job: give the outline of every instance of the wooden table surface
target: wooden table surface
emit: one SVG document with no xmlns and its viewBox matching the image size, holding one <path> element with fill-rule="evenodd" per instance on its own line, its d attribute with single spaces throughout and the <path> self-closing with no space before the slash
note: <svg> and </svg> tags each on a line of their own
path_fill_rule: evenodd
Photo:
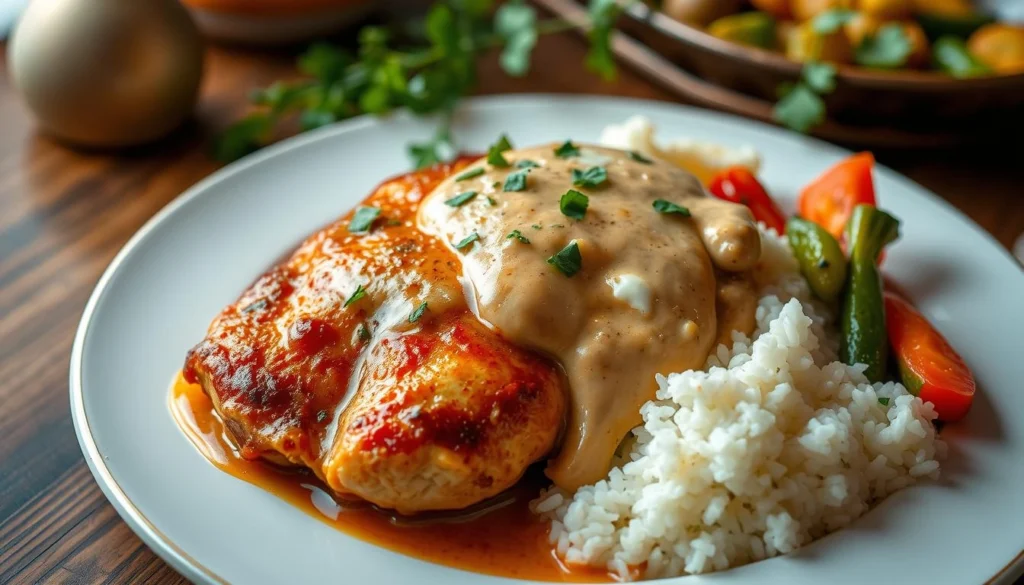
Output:
<svg viewBox="0 0 1024 585">
<path fill-rule="evenodd" d="M 248 89 L 294 73 L 291 56 L 212 48 L 208 51 L 205 83 L 195 121 L 160 144 L 121 154 L 74 152 L 37 133 L 30 115 L 11 86 L 4 67 L 5 51 L 0 43 L 0 583 L 100 582 L 173 583 L 185 582 L 136 538 L 101 494 L 82 458 L 69 414 L 68 365 L 73 336 L 85 302 L 101 272 L 128 238 L 153 214 L 189 186 L 218 168 L 206 155 L 207 140 L 241 112 Z M 942 195 L 1008 247 L 1024 229 L 1021 152 L 902 153 L 882 154 L 880 160 Z M 543 39 L 537 50 L 542 55 L 528 80 L 509 80 L 499 73 L 494 58 L 485 61 L 481 83 L 482 93 L 529 92 L 599 93 L 669 100 L 673 97 L 625 70 L 615 84 L 601 83 L 580 70 L 585 45 L 572 35 Z"/>
</svg>

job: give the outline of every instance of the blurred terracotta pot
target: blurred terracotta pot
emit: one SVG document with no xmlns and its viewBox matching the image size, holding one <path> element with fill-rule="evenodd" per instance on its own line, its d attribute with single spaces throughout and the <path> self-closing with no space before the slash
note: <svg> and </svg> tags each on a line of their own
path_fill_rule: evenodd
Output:
<svg viewBox="0 0 1024 585">
<path fill-rule="evenodd" d="M 266 45 L 295 43 L 326 35 L 353 23 L 366 15 L 375 4 L 374 0 L 182 0 L 203 32 L 211 38 L 232 42 Z"/>
</svg>

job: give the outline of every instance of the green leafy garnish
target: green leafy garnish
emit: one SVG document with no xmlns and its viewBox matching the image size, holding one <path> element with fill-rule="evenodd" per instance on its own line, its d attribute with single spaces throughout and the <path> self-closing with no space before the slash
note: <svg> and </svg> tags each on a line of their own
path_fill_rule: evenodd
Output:
<svg viewBox="0 0 1024 585">
<path fill-rule="evenodd" d="M 651 159 L 636 151 L 629 151 L 628 154 L 629 158 L 634 161 L 649 165 L 654 163 Z"/>
<path fill-rule="evenodd" d="M 527 159 L 523 159 L 516 162 L 514 166 L 519 169 L 532 168 L 538 168 L 541 166 L 534 161 Z"/>
<path fill-rule="evenodd" d="M 266 145 L 297 119 L 300 131 L 306 131 L 363 114 L 385 115 L 403 107 L 416 115 L 441 115 L 438 131 L 426 142 L 410 145 L 409 152 L 418 168 L 451 159 L 456 153 L 450 134 L 450 115 L 461 98 L 474 90 L 478 79 L 479 56 L 494 49 L 501 49 L 500 65 L 507 74 L 518 77 L 527 73 L 538 37 L 579 27 L 588 31 L 590 46 L 585 65 L 605 78 L 613 77 L 615 69 L 609 42 L 615 20 L 622 9 L 615 0 L 591 0 L 587 21 L 574 24 L 563 18 L 538 18 L 535 10 L 521 0 L 499 3 L 492 0 L 447 0 L 433 4 L 422 19 L 395 28 L 413 33 L 396 39 L 388 29 L 365 25 L 359 32 L 357 50 L 350 51 L 328 44 L 315 44 L 299 57 L 299 68 L 306 77 L 295 81 L 279 82 L 252 93 L 251 100 L 258 110 L 229 127 L 219 138 L 213 150 L 218 159 L 231 161 Z"/>
<path fill-rule="evenodd" d="M 370 332 L 368 328 L 365 324 L 360 324 L 360 325 L 357 331 L 357 335 L 360 340 L 364 341 L 369 341 L 370 337 L 371 337 Z"/>
<path fill-rule="evenodd" d="M 540 230 L 542 229 L 542 225 L 538 224 L 533 224 L 532 223 L 531 228 L 535 230 Z"/>
<path fill-rule="evenodd" d="M 568 217 L 579 220 L 583 219 L 588 208 L 589 198 L 585 194 L 569 188 L 560 198 L 560 209 L 562 213 Z"/>
<path fill-rule="evenodd" d="M 798 132 L 804 133 L 825 120 L 825 106 L 823 100 L 808 86 L 804 84 L 797 84 L 777 103 L 773 111 L 773 118 L 778 122 L 789 128 Z"/>
<path fill-rule="evenodd" d="M 805 64 L 802 72 L 802 76 L 808 87 L 818 94 L 827 94 L 833 91 L 836 86 L 835 82 L 836 70 L 833 65 L 826 63 L 809 62 Z"/>
<path fill-rule="evenodd" d="M 358 285 L 356 289 L 350 297 L 344 302 L 343 308 L 347 308 L 347 307 L 365 297 L 367 293 L 366 292 L 362 285 Z"/>
<path fill-rule="evenodd" d="M 582 264 L 582 258 L 577 243 L 572 241 L 560 251 L 547 259 L 547 263 L 553 266 L 566 276 L 571 277 L 580 271 Z"/>
<path fill-rule="evenodd" d="M 475 231 L 470 234 L 458 242 L 455 246 L 456 249 L 461 251 L 475 242 L 479 240 L 479 234 Z"/>
<path fill-rule="evenodd" d="M 487 196 L 487 201 L 489 205 L 493 206 L 497 206 L 497 201 L 491 196 Z"/>
<path fill-rule="evenodd" d="M 676 214 L 685 217 L 690 217 L 691 213 L 687 208 L 663 199 L 658 199 L 653 202 L 653 208 L 658 212 L 664 214 Z"/>
<path fill-rule="evenodd" d="M 500 62 L 504 71 L 513 77 L 521 77 L 528 72 L 532 50 L 537 42 L 538 32 L 536 26 L 536 10 L 521 1 L 511 1 L 503 4 L 495 13 L 495 30 L 505 41 L 505 46 L 500 57 Z"/>
<path fill-rule="evenodd" d="M 896 68 L 904 66 L 912 50 L 912 44 L 899 23 L 889 23 L 880 27 L 876 33 L 866 37 L 856 49 L 854 56 L 857 63 L 868 67 L 881 68 Z"/>
<path fill-rule="evenodd" d="M 890 398 L 888 397 L 878 397 L 878 401 L 880 405 L 884 406 L 888 406 L 890 402 Z"/>
<path fill-rule="evenodd" d="M 988 66 L 983 64 L 969 52 L 963 40 L 950 36 L 945 36 L 938 39 L 934 44 L 932 50 L 934 60 L 940 69 L 956 78 L 967 78 L 987 75 L 992 73 Z"/>
<path fill-rule="evenodd" d="M 570 158 L 579 156 L 580 152 L 579 148 L 574 145 L 570 140 L 568 140 L 554 150 L 554 154 L 559 158 Z"/>
<path fill-rule="evenodd" d="M 470 170 L 456 176 L 455 181 L 459 182 L 474 178 L 484 174 L 486 172 L 484 168 L 480 167 L 475 169 Z"/>
<path fill-rule="evenodd" d="M 422 302 L 410 315 L 408 319 L 408 323 L 414 323 L 418 321 L 423 315 L 426 311 L 428 307 L 428 302 Z"/>
<path fill-rule="evenodd" d="M 503 191 L 510 192 L 524 191 L 526 188 L 529 169 L 524 169 L 511 173 L 507 176 L 503 186 Z"/>
<path fill-rule="evenodd" d="M 373 223 L 382 211 L 378 207 L 360 206 L 356 210 L 348 226 L 349 233 L 363 233 L 369 231 Z"/>
<path fill-rule="evenodd" d="M 814 32 L 823 35 L 827 35 L 835 32 L 856 17 L 857 12 L 851 9 L 839 8 L 833 8 L 817 14 L 813 19 L 811 25 Z"/>
<path fill-rule="evenodd" d="M 472 190 L 460 193 L 449 199 L 445 200 L 445 204 L 451 207 L 460 207 L 477 196 L 477 192 Z"/>
<path fill-rule="evenodd" d="M 572 185 L 579 187 L 597 187 L 607 181 L 607 173 L 605 168 L 600 166 L 592 166 L 582 171 L 575 169 L 572 170 Z"/>
<path fill-rule="evenodd" d="M 503 153 L 511 149 L 512 146 L 506 135 L 502 135 L 496 143 L 489 147 L 487 158 L 487 163 L 500 168 L 506 168 L 511 165 L 503 155 Z"/>
<path fill-rule="evenodd" d="M 530 240 L 519 231 L 521 230 L 514 230 L 506 236 L 506 239 L 515 239 L 522 243 L 526 244 L 530 244 Z"/>
</svg>

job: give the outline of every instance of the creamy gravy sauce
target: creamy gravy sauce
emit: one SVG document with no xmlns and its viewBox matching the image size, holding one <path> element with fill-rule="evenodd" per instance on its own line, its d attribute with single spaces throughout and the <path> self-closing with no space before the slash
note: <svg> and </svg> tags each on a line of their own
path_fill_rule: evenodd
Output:
<svg viewBox="0 0 1024 585">
<path fill-rule="evenodd" d="M 510 168 L 496 168 L 482 159 L 465 170 L 484 169 L 483 174 L 459 181 L 464 172 L 446 180 L 422 202 L 418 217 L 419 227 L 447 242 L 462 261 L 468 300 L 480 319 L 501 331 L 511 341 L 553 356 L 564 367 L 571 389 L 572 406 L 561 450 L 548 466 L 547 473 L 558 486 L 571 490 L 605 477 L 618 442 L 641 421 L 640 407 L 655 396 L 655 374 L 701 367 L 714 345 L 735 330 L 751 331 L 756 301 L 748 273 L 760 257 L 760 236 L 747 208 L 706 196 L 699 181 L 688 173 L 661 161 L 642 162 L 616 150 L 585 146 L 578 157 L 555 157 L 555 145 L 505 152 Z M 582 270 L 568 278 L 546 260 L 575 240 L 582 255 Z M 584 219 L 571 219 L 560 212 L 559 198 L 571 187 L 590 197 Z M 572 186 L 572 170 L 603 165 L 608 180 L 596 188 Z M 527 159 L 539 166 L 529 169 L 524 191 L 505 192 L 502 188 L 510 173 L 524 171 L 515 165 Z M 652 205 L 659 198 L 690 209 L 691 217 L 656 212 Z M 478 194 L 460 207 L 446 201 L 470 190 Z M 454 246 L 475 231 L 479 239 L 458 251 Z M 507 235 L 517 229 L 528 243 Z"/>
</svg>

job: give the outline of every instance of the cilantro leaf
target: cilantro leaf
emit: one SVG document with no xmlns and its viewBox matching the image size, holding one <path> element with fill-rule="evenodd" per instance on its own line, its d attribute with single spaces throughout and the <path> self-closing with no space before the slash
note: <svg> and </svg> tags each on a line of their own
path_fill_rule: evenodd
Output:
<svg viewBox="0 0 1024 585">
<path fill-rule="evenodd" d="M 814 32 L 823 35 L 827 35 L 836 32 L 847 23 L 857 16 L 857 12 L 853 10 L 844 8 L 833 8 L 817 14 L 813 19 L 811 26 Z"/>
<path fill-rule="evenodd" d="M 808 62 L 804 65 L 802 72 L 802 76 L 807 85 L 814 91 L 819 94 L 825 94 L 830 93 L 835 90 L 836 85 L 835 80 L 836 70 L 834 66 L 828 63 Z"/>
<path fill-rule="evenodd" d="M 572 241 L 561 250 L 547 259 L 546 262 L 554 267 L 568 277 L 574 276 L 582 267 L 582 257 L 578 245 L 576 241 Z"/>
<path fill-rule="evenodd" d="M 656 199 L 651 206 L 658 212 L 664 214 L 674 214 L 689 218 L 691 214 L 688 208 L 679 205 L 669 201 L 661 199 Z"/>
<path fill-rule="evenodd" d="M 471 190 L 460 193 L 449 199 L 445 200 L 445 204 L 451 207 L 460 207 L 477 196 L 477 192 Z"/>
<path fill-rule="evenodd" d="M 574 219 L 581 220 L 585 217 L 589 202 L 589 197 L 582 193 L 572 189 L 568 189 L 561 197 L 559 203 L 561 212 L 566 216 Z"/>
<path fill-rule="evenodd" d="M 348 231 L 352 233 L 364 233 L 369 231 L 373 223 L 381 213 L 380 209 L 376 207 L 365 206 L 361 206 L 356 209 L 348 226 Z"/>
<path fill-rule="evenodd" d="M 654 163 L 651 159 L 636 151 L 631 151 L 627 152 L 630 159 L 640 163 L 649 165 Z"/>
<path fill-rule="evenodd" d="M 515 239 L 524 244 L 530 244 L 530 240 L 525 236 L 521 232 L 521 231 L 517 229 L 509 233 L 506 237 L 506 239 Z"/>
<path fill-rule="evenodd" d="M 573 185 L 579 187 L 597 187 L 607 181 L 607 172 L 605 168 L 600 166 L 593 166 L 581 171 L 578 169 L 572 169 L 571 175 Z"/>
<path fill-rule="evenodd" d="M 861 65 L 877 68 L 897 68 L 905 65 L 912 50 L 912 46 L 910 41 L 899 23 L 889 23 L 880 27 L 874 35 L 867 36 L 855 50 L 855 61 Z"/>
<path fill-rule="evenodd" d="M 527 159 L 523 159 L 516 162 L 514 166 L 519 169 L 534 168 L 538 168 L 541 166 L 534 161 Z"/>
<path fill-rule="evenodd" d="M 981 76 L 991 74 L 990 68 L 977 60 L 968 50 L 963 40 L 950 36 L 945 36 L 938 39 L 933 46 L 933 58 L 939 68 L 956 78 L 965 78 Z"/>
<path fill-rule="evenodd" d="M 360 283 L 352 294 L 345 302 L 343 305 L 343 308 L 347 308 L 352 304 L 358 301 L 366 296 L 366 291 Z"/>
<path fill-rule="evenodd" d="M 814 126 L 824 121 L 825 117 L 825 105 L 822 99 L 806 85 L 801 83 L 794 86 L 792 90 L 782 99 L 777 103 L 773 111 L 774 120 L 795 131 L 805 133 Z"/>
<path fill-rule="evenodd" d="M 459 182 L 478 177 L 482 175 L 486 172 L 483 167 L 479 167 L 474 169 L 469 170 L 460 174 L 455 177 L 455 181 Z"/>
<path fill-rule="evenodd" d="M 426 311 L 428 307 L 428 302 L 422 302 L 410 315 L 407 322 L 413 323 L 417 322 L 423 315 Z"/>
<path fill-rule="evenodd" d="M 506 135 L 502 134 L 496 143 L 489 147 L 487 158 L 487 163 L 500 168 L 506 168 L 511 165 L 503 155 L 504 151 L 505 152 L 513 148 Z"/>
<path fill-rule="evenodd" d="M 568 158 L 580 156 L 580 150 L 569 140 L 568 140 L 554 150 L 554 154 L 559 158 Z"/>
<path fill-rule="evenodd" d="M 457 250 L 461 251 L 471 245 L 475 242 L 479 240 L 480 236 L 476 231 L 474 231 L 454 245 Z"/>
<path fill-rule="evenodd" d="M 503 191 L 510 192 L 524 191 L 526 188 L 529 169 L 523 169 L 509 174 L 506 179 L 503 186 Z"/>
</svg>

